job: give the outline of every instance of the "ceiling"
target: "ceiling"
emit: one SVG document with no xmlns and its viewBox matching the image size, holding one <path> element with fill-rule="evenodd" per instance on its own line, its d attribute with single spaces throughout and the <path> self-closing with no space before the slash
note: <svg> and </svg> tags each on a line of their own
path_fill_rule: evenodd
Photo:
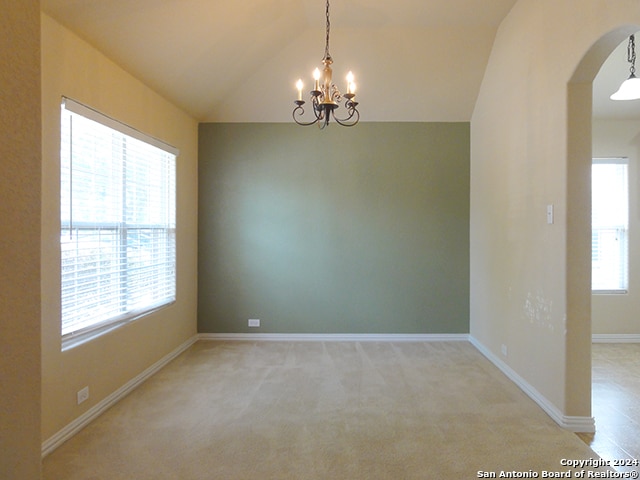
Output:
<svg viewBox="0 0 640 480">
<path fill-rule="evenodd" d="M 41 0 L 44 11 L 93 45 L 121 66 L 200 121 L 229 122 L 289 122 L 296 96 L 295 81 L 301 77 L 310 86 L 312 69 L 321 65 L 325 44 L 325 1 L 319 0 Z M 334 61 L 334 82 L 343 90 L 345 86 L 344 77 L 349 69 L 356 75 L 361 116 L 364 121 L 470 121 L 497 28 L 517 0 L 367 0 L 335 0 L 331 5 L 330 51 Z M 594 82 L 594 88 L 613 91 L 628 74 L 625 43 L 621 54 L 612 56 L 611 67 L 615 72 Z M 594 109 L 608 116 L 617 114 L 608 101 L 594 100 Z M 639 118 L 636 107 L 630 110 Z"/>
<path fill-rule="evenodd" d="M 626 101 L 614 101 L 608 97 L 617 90 L 622 82 L 628 78 L 630 73 L 630 65 L 627 60 L 627 51 L 628 39 L 625 39 L 611 54 L 603 64 L 599 72 L 593 82 L 593 114 L 595 118 L 612 119 L 625 119 L 640 120 L 640 100 Z M 639 48 L 640 33 L 636 33 L 636 53 L 640 53 Z M 640 63 L 636 62 L 638 67 L 640 68 Z"/>
</svg>

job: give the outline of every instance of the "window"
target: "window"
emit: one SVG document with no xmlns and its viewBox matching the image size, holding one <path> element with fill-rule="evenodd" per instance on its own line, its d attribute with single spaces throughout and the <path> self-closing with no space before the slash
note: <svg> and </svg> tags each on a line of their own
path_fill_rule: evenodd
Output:
<svg viewBox="0 0 640 480">
<path fill-rule="evenodd" d="M 64 98 L 61 111 L 61 304 L 63 346 L 78 343 L 174 301 L 176 289 L 175 256 L 175 167 L 177 150 L 72 100 Z"/>
<path fill-rule="evenodd" d="M 612 158 L 610 159 L 594 159 L 592 167 L 592 290 L 596 293 L 626 293 L 628 289 L 628 164 L 627 158 Z"/>
</svg>

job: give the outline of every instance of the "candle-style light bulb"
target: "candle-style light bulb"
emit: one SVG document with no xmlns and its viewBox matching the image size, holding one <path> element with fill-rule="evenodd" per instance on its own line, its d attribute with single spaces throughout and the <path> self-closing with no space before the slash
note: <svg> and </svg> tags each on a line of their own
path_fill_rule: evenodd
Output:
<svg viewBox="0 0 640 480">
<path fill-rule="evenodd" d="M 347 94 L 349 94 L 353 93 L 353 84 L 354 76 L 352 72 L 350 71 L 349 71 L 346 77 L 347 83 Z"/>
<path fill-rule="evenodd" d="M 320 71 L 318 68 L 316 68 L 313 73 L 313 77 L 315 81 L 315 88 L 314 88 L 316 91 L 319 90 L 319 87 Z"/>
<path fill-rule="evenodd" d="M 354 77 L 353 73 L 350 71 L 349 71 L 346 77 L 347 83 L 347 93 L 353 93 L 352 88 Z"/>
<path fill-rule="evenodd" d="M 298 100 L 301 101 L 302 99 L 302 93 L 303 83 L 301 79 L 298 79 L 297 83 L 296 81 L 296 86 L 298 90 Z"/>
</svg>

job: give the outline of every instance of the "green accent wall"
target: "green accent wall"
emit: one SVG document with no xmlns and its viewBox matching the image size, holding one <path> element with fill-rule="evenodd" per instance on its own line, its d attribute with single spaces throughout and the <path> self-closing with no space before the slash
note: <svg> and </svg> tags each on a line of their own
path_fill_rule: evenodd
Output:
<svg viewBox="0 0 640 480">
<path fill-rule="evenodd" d="M 198 328 L 200 333 L 469 333 L 469 243 L 470 123 L 361 123 L 351 129 L 332 124 L 325 130 L 291 124 L 229 124 L 209 123 L 199 125 L 199 281 Z M 248 319 L 261 319 L 261 328 L 247 328 Z"/>
</svg>

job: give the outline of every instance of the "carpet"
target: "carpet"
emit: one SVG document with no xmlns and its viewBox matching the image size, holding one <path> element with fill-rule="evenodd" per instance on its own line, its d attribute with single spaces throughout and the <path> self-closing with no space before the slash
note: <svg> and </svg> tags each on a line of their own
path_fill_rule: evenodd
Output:
<svg viewBox="0 0 640 480">
<path fill-rule="evenodd" d="M 44 480 L 247 479 L 349 479 L 467 479 L 516 474 L 515 478 L 544 478 L 545 472 L 580 474 L 581 469 L 602 472 L 602 468 L 570 468 L 561 461 L 598 459 L 597 455 L 574 434 L 562 429 L 468 342 L 245 342 L 199 341 L 42 461 Z"/>
</svg>

